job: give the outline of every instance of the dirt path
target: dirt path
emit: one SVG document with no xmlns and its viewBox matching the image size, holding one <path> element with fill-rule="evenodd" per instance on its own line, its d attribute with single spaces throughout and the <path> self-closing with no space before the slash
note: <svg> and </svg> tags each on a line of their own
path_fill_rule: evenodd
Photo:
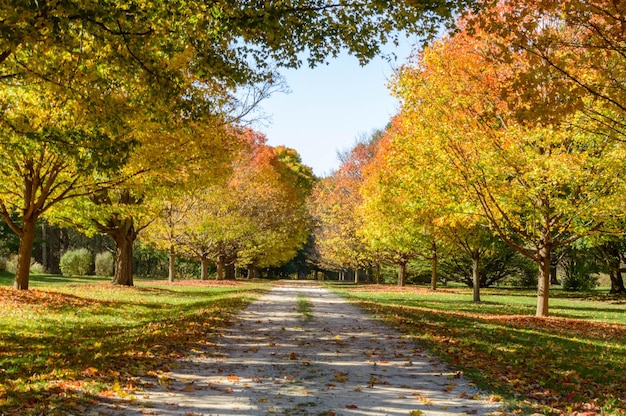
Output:
<svg viewBox="0 0 626 416">
<path fill-rule="evenodd" d="M 99 407 L 90 414 L 102 415 L 269 415 L 435 415 L 487 414 L 498 410 L 499 404 L 490 402 L 463 377 L 439 364 L 409 340 L 362 313 L 342 299 L 323 288 L 313 285 L 292 284 L 277 287 L 241 313 L 235 325 L 227 329 L 217 345 L 209 346 L 208 351 L 196 351 L 170 372 L 159 375 L 159 384 L 152 378 L 146 378 L 148 389 L 137 393 L 136 400 L 113 402 Z"/>
</svg>

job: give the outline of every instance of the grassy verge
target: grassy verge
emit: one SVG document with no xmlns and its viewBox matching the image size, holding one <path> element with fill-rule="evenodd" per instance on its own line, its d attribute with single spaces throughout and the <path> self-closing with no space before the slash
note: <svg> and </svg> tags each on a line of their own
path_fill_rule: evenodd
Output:
<svg viewBox="0 0 626 416">
<path fill-rule="evenodd" d="M 137 282 L 136 287 L 119 287 L 104 283 L 59 285 L 41 289 L 36 275 L 33 280 L 33 291 L 16 291 L 7 287 L 0 287 L 0 398 L 0 414 L 45 415 L 81 414 L 94 394 L 128 394 L 138 387 L 136 377 L 167 368 L 171 361 L 190 349 L 211 350 L 216 332 L 227 324 L 232 315 L 261 293 L 265 285 L 261 283 L 226 282 L 222 283 L 204 282 L 169 284 L 165 282 Z"/>
<path fill-rule="evenodd" d="M 400 288 L 385 286 L 335 286 L 334 289 L 412 337 L 451 365 L 462 370 L 481 387 L 497 393 L 510 403 L 512 411 L 519 413 L 566 414 L 626 414 L 626 301 L 596 295 L 577 298 L 556 292 L 551 302 L 551 317 L 543 319 L 535 318 L 535 294 L 531 291 L 502 290 L 494 289 L 483 291 L 483 303 L 473 304 L 471 292 L 466 289 L 442 289 L 435 292 L 417 288 Z"/>
</svg>

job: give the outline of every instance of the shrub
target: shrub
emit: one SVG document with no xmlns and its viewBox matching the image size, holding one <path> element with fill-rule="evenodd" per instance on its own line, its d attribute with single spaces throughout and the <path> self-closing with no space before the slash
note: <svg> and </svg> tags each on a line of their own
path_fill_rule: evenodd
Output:
<svg viewBox="0 0 626 416">
<path fill-rule="evenodd" d="M 95 258 L 95 274 L 99 276 L 112 276 L 114 269 L 114 257 L 112 253 L 108 251 L 106 251 L 97 254 Z"/>
<path fill-rule="evenodd" d="M 0 256 L 0 271 L 5 271 L 11 273 L 16 273 L 17 269 L 18 259 L 18 254 L 14 254 L 6 258 Z M 43 273 L 46 271 L 42 265 L 31 258 L 30 265 L 30 271 L 39 273 Z"/>
<path fill-rule="evenodd" d="M 46 272 L 45 267 L 41 264 L 31 259 L 30 271 L 33 272 L 40 273 L 44 273 Z"/>
<path fill-rule="evenodd" d="M 16 273 L 17 269 L 17 265 L 18 255 L 14 254 L 10 256 L 5 260 L 5 270 L 10 273 Z"/>
<path fill-rule="evenodd" d="M 83 248 L 80 249 L 68 251 L 63 254 L 60 260 L 60 267 L 61 271 L 64 276 L 84 276 L 89 272 L 92 265 L 92 255 L 87 249 Z"/>
</svg>

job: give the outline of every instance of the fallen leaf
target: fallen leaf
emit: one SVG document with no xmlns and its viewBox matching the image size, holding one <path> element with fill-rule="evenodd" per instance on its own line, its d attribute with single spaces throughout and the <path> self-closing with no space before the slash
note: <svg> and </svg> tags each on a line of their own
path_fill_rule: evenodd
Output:
<svg viewBox="0 0 626 416">
<path fill-rule="evenodd" d="M 188 392 L 194 392 L 196 390 L 195 386 L 191 383 L 186 385 L 185 386 L 185 387 L 181 389 L 181 391 Z"/>
</svg>

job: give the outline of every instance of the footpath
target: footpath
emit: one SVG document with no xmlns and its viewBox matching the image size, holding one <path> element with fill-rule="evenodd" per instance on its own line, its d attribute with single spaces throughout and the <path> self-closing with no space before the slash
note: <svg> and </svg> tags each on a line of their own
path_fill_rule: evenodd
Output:
<svg viewBox="0 0 626 416">
<path fill-rule="evenodd" d="M 460 373 L 445 367 L 410 340 L 357 309 L 338 296 L 317 285 L 290 283 L 277 287 L 243 311 L 232 326 L 226 329 L 213 345 L 208 345 L 205 351 L 194 350 L 169 371 L 149 376 L 142 382 L 144 390 L 138 391 L 132 399 L 109 399 L 90 411 L 90 415 L 131 416 L 144 415 L 223 416 L 246 415 L 304 415 L 327 416 L 353 415 L 400 416 L 437 415 L 475 415 L 498 414 L 501 403 L 490 402 L 488 394 L 479 391 Z"/>
</svg>

